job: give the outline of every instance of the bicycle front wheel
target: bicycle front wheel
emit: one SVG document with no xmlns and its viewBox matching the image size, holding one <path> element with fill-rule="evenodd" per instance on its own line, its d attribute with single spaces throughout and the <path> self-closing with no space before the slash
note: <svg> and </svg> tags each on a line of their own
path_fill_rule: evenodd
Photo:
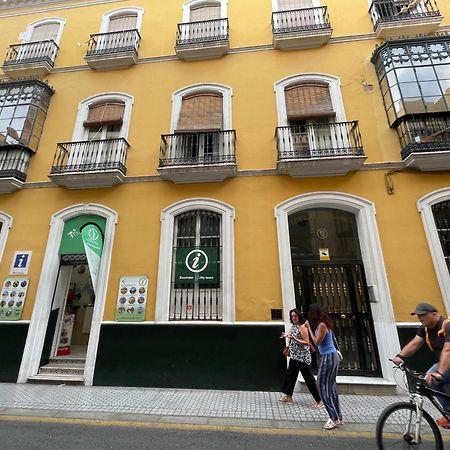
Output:
<svg viewBox="0 0 450 450">
<path fill-rule="evenodd" d="M 443 441 L 438 427 L 432 418 L 426 411 L 422 410 L 422 418 L 418 427 L 418 435 L 416 440 L 416 428 L 417 414 L 415 405 L 405 402 L 401 402 L 388 406 L 381 414 L 376 425 L 376 440 L 378 450 L 398 449 L 443 450 Z"/>
</svg>

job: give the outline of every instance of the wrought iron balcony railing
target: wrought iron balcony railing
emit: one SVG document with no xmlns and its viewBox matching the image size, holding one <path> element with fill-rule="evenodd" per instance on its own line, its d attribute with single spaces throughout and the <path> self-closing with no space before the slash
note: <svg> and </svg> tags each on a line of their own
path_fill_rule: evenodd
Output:
<svg viewBox="0 0 450 450">
<path fill-rule="evenodd" d="M 402 21 L 416 19 L 435 17 L 440 17 L 440 12 L 435 0 L 423 0 L 416 4 L 410 0 L 373 0 L 369 11 L 375 31 L 377 26 L 385 22 Z"/>
<path fill-rule="evenodd" d="M 229 26 L 227 17 L 221 19 L 217 19 L 197 22 L 183 23 L 177 25 L 177 30 L 176 45 L 182 45 L 191 44 L 214 41 L 227 41 L 229 37 Z"/>
<path fill-rule="evenodd" d="M 363 148 L 358 123 L 357 121 L 345 122 L 325 123 L 278 127 L 276 129 L 277 148 L 279 161 L 294 159 L 324 158 L 348 156 L 364 156 Z"/>
<path fill-rule="evenodd" d="M 416 116 L 404 118 L 396 129 L 400 140 L 401 148 L 401 156 L 404 159 L 412 153 L 419 152 L 436 152 L 450 150 L 450 115 L 425 116 L 421 117 Z"/>
<path fill-rule="evenodd" d="M 118 170 L 126 175 L 126 160 L 129 144 L 124 137 L 115 139 L 110 139 L 74 142 L 62 143 L 58 143 L 51 170 L 51 174 L 59 174 L 73 172 L 82 172 L 103 171 Z"/>
<path fill-rule="evenodd" d="M 110 54 L 125 52 L 133 52 L 137 53 L 140 43 L 141 37 L 137 29 L 128 30 L 96 34 L 91 34 L 88 44 L 88 49 L 85 56 L 92 56 Z"/>
<path fill-rule="evenodd" d="M 25 182 L 32 150 L 20 145 L 0 145 L 0 178 L 14 178 L 19 180 Z"/>
<path fill-rule="evenodd" d="M 181 133 L 161 135 L 160 167 L 167 167 L 193 165 L 217 165 L 230 163 L 235 164 L 235 147 L 236 135 L 235 130 L 223 130 L 221 131 Z"/>
<path fill-rule="evenodd" d="M 26 64 L 42 62 L 46 62 L 53 68 L 57 52 L 59 48 L 57 44 L 52 40 L 45 40 L 43 41 L 33 42 L 22 44 L 14 44 L 9 47 L 4 63 L 4 66 L 11 66 L 19 64 Z"/>
<path fill-rule="evenodd" d="M 331 28 L 328 12 L 326 6 L 322 6 L 320 7 L 308 8 L 285 11 L 275 12 L 272 13 L 272 29 L 274 34 L 278 34 L 294 32 L 309 31 L 319 30 Z"/>
</svg>

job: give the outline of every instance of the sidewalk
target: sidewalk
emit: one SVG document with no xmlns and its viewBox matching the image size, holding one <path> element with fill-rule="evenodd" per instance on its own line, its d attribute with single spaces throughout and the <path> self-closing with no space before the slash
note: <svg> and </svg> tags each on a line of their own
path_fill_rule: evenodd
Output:
<svg viewBox="0 0 450 450">
<path fill-rule="evenodd" d="M 327 417 L 325 409 L 315 410 L 309 408 L 313 401 L 309 394 L 294 393 L 295 402 L 288 404 L 279 402 L 280 393 L 268 392 L 224 391 L 147 388 L 97 387 L 0 383 L 0 416 L 27 416 L 61 418 L 91 419 L 172 424 L 186 424 L 235 426 L 260 428 L 320 430 Z M 340 395 L 346 431 L 365 432 L 373 432 L 379 415 L 385 406 L 391 403 L 403 400 L 407 397 L 399 396 Z"/>
</svg>

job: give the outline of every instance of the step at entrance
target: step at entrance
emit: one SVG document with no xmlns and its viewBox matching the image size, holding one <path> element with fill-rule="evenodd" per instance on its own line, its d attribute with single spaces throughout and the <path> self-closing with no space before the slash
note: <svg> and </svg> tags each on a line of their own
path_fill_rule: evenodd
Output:
<svg viewBox="0 0 450 450">
<path fill-rule="evenodd" d="M 84 371 L 86 359 L 81 357 L 56 357 L 50 358 L 49 363 L 41 367 L 38 374 L 33 376 L 28 377 L 28 382 L 31 383 L 54 384 L 84 384 Z"/>
</svg>

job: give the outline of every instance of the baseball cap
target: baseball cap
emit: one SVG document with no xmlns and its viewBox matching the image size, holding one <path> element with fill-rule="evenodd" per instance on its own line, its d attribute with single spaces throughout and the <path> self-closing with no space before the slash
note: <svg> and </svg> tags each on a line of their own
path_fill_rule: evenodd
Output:
<svg viewBox="0 0 450 450">
<path fill-rule="evenodd" d="M 437 308 L 431 304 L 427 303 L 419 303 L 416 307 L 415 311 L 411 312 L 411 315 L 424 314 L 430 312 L 437 312 Z"/>
</svg>

